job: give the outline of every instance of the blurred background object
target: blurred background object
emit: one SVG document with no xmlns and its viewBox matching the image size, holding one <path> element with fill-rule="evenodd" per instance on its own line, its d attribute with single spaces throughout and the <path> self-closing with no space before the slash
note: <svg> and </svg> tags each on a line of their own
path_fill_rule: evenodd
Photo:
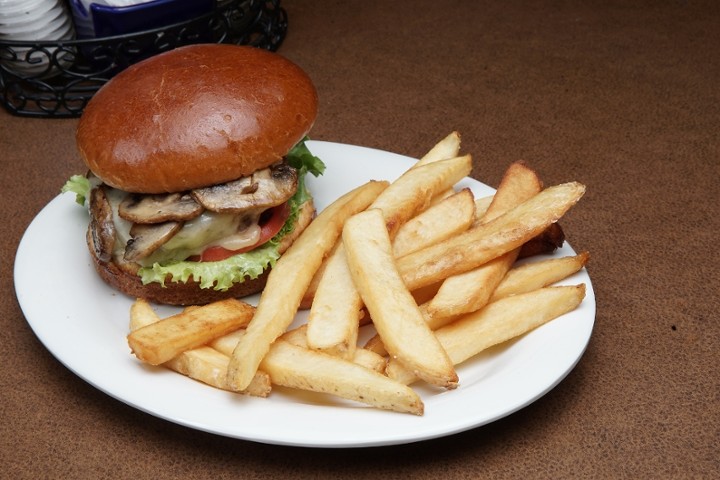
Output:
<svg viewBox="0 0 720 480">
<path fill-rule="evenodd" d="M 29 42 L 52 42 L 70 40 L 74 37 L 74 26 L 68 8 L 62 0 L 0 0 L 0 42 L 8 41 Z M 54 70 L 51 63 L 57 49 L 50 46 L 45 51 L 40 51 L 29 46 L 18 46 L 12 56 L 0 54 L 0 60 L 3 66 L 20 74 L 29 75 L 46 74 Z M 56 63 L 68 66 L 63 53 L 55 57 Z"/>
<path fill-rule="evenodd" d="M 215 7 L 215 0 L 70 0 L 73 16 L 78 38 L 98 38 L 137 32 L 174 24 L 189 20 L 211 12 Z"/>
<path fill-rule="evenodd" d="M 136 0 L 70 0 L 69 6 L 64 0 L 0 0 L 0 102 L 8 112 L 20 116 L 64 118 L 80 116 L 89 99 L 107 81 L 128 66 L 156 54 L 184 45 L 202 43 L 224 43 L 253 46 L 274 51 L 279 47 L 286 35 L 288 25 L 286 12 L 280 5 L 280 0 L 260 1 L 252 0 L 157 0 L 141 3 Z M 27 25 L 43 25 L 37 28 L 19 28 Z"/>
</svg>

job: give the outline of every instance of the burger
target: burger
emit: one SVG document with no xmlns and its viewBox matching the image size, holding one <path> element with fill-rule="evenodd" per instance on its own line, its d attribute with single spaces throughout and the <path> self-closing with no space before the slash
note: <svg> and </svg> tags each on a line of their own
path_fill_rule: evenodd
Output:
<svg viewBox="0 0 720 480">
<path fill-rule="evenodd" d="M 317 116 L 317 93 L 311 80 L 301 68 L 280 55 L 254 47 L 217 44 L 202 44 L 176 48 L 130 66 L 101 87 L 88 103 L 78 123 L 76 135 L 77 149 L 89 172 L 71 177 L 62 190 L 75 192 L 78 203 L 87 207 L 90 218 L 86 239 L 92 262 L 100 278 L 119 291 L 158 303 L 178 305 L 202 304 L 230 297 L 245 297 L 263 289 L 269 270 L 315 216 L 313 199 L 305 184 L 306 174 L 321 175 L 325 166 L 303 143 Z"/>
</svg>

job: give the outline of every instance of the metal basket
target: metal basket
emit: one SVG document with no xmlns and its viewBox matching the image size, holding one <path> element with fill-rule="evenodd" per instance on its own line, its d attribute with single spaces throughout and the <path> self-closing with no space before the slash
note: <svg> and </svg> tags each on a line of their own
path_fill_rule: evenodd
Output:
<svg viewBox="0 0 720 480">
<path fill-rule="evenodd" d="M 215 8 L 213 12 L 184 22 L 156 29 L 130 34 L 94 39 L 59 41 L 0 41 L 0 84 L 3 106 L 11 113 L 20 116 L 57 118 L 79 117 L 94 93 L 112 77 L 130 65 L 153 55 L 184 45 L 200 43 L 227 43 L 253 46 L 274 51 L 279 47 L 287 31 L 287 14 L 280 6 L 280 1 L 231 0 Z"/>
</svg>

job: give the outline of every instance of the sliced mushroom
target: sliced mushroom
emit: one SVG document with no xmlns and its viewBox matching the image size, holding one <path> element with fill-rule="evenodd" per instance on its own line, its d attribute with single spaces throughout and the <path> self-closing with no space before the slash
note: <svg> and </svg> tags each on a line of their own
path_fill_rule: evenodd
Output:
<svg viewBox="0 0 720 480">
<path fill-rule="evenodd" d="M 111 260 L 113 250 L 115 241 L 115 229 L 112 208 L 108 200 L 103 187 L 97 187 L 90 190 L 89 207 L 91 215 L 91 219 L 89 227 L 96 256 L 101 262 L 107 262 Z"/>
<path fill-rule="evenodd" d="M 124 260 L 134 262 L 139 260 L 148 256 L 169 240 L 179 231 L 183 224 L 182 222 L 166 222 L 158 224 L 141 224 L 137 223 L 132 226 L 130 230 L 131 239 L 127 243 L 124 255 Z"/>
<path fill-rule="evenodd" d="M 121 218 L 138 224 L 155 224 L 170 221 L 186 221 L 198 216 L 203 212 L 203 207 L 195 201 L 189 193 L 172 193 L 168 194 L 146 195 L 130 194 L 121 202 L 118 208 L 118 213 Z"/>
<path fill-rule="evenodd" d="M 205 208 L 212 211 L 238 213 L 251 208 L 258 209 L 265 209 L 280 205 L 287 201 L 296 192 L 298 179 L 297 170 L 285 163 L 281 163 L 256 172 L 251 176 L 223 184 L 205 188 L 193 190 L 192 195 Z"/>
</svg>

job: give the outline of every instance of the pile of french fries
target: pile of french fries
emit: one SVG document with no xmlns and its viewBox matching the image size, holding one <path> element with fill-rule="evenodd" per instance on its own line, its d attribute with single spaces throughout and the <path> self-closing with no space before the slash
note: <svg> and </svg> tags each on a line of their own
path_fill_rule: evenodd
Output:
<svg viewBox="0 0 720 480">
<path fill-rule="evenodd" d="M 371 181 L 345 194 L 323 210 L 274 266 L 256 308 L 235 298 L 186 309 L 161 320 L 148 302 L 140 298 L 131 306 L 128 344 L 138 359 L 153 365 L 162 365 L 219 389 L 266 397 L 275 385 L 330 394 L 383 409 L 423 415 L 423 401 L 411 385 L 418 381 L 443 389 L 455 389 L 461 381 L 455 367 L 488 348 L 524 334 L 578 307 L 585 295 L 585 285 L 552 286 L 583 268 L 589 257 L 587 253 L 562 258 L 552 257 L 518 264 L 522 249 L 538 242 L 556 227 L 556 223 L 582 196 L 586 188 L 577 181 L 544 188 L 536 173 L 521 162 L 509 166 L 494 196 L 476 199 L 469 189 L 455 190 L 457 183 L 471 173 L 471 155 L 460 155 L 460 136 L 453 131 L 395 181 Z M 309 309 L 307 324 L 289 330 L 299 309 Z M 373 329 L 370 339 L 359 345 L 359 331 L 365 328 Z"/>
</svg>

